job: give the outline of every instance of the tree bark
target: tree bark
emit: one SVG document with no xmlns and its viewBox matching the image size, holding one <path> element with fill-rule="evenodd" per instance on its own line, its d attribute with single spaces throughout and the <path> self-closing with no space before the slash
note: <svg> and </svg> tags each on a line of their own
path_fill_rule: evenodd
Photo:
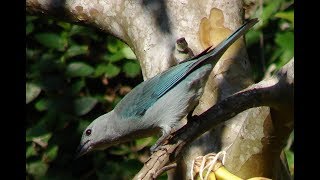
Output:
<svg viewBox="0 0 320 180">
<path fill-rule="evenodd" d="M 84 24 L 98 28 L 119 38 L 130 46 L 136 55 L 141 67 L 144 79 L 148 79 L 165 70 L 176 63 L 173 59 L 175 41 L 179 38 L 184 37 L 196 55 L 210 45 L 216 45 L 243 23 L 244 12 L 242 0 L 203 0 L 199 1 L 187 0 L 142 0 L 136 1 L 122 0 L 26 0 L 27 12 L 31 14 L 52 16 L 76 23 Z M 220 125 L 204 134 L 193 142 L 189 146 L 184 152 L 182 158 L 177 162 L 178 166 L 175 171 L 171 171 L 170 178 L 189 179 L 190 163 L 195 157 L 212 152 L 217 152 L 224 149 L 232 144 L 228 150 L 227 155 L 226 167 L 232 172 L 244 178 L 257 176 L 276 177 L 279 172 L 270 171 L 275 164 L 279 165 L 279 159 L 282 143 L 271 143 L 273 135 L 278 137 L 278 133 L 282 134 L 277 141 L 283 142 L 288 135 L 288 130 L 284 133 L 280 133 L 282 128 L 286 128 L 284 122 L 277 124 L 284 115 L 276 110 L 270 111 L 270 107 L 259 107 L 249 109 L 236 115 Z M 244 40 L 240 39 L 233 45 L 229 49 L 219 61 L 213 70 L 206 85 L 204 94 L 193 114 L 201 114 L 218 102 L 252 84 L 251 69 L 246 52 Z M 276 152 L 272 152 L 274 145 L 278 147 Z M 259 161 L 257 168 L 251 168 Z M 252 148 L 242 148 L 248 146 Z"/>
</svg>

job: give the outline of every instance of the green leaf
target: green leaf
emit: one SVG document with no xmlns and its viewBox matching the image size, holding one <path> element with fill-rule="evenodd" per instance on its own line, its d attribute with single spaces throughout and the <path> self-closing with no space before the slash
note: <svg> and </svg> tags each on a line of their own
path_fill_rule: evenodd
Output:
<svg viewBox="0 0 320 180">
<path fill-rule="evenodd" d="M 26 104 L 30 103 L 32 101 L 40 94 L 41 90 L 41 88 L 37 85 L 33 83 L 28 83 L 27 81 L 26 86 Z"/>
<path fill-rule="evenodd" d="M 44 66 L 48 65 L 51 66 L 51 63 L 53 65 L 57 63 L 53 61 L 57 58 L 56 54 L 50 53 L 51 52 L 47 52 L 42 54 L 41 53 L 40 61 L 41 59 L 41 63 L 45 64 L 42 66 Z M 48 67 L 49 69 L 51 68 L 49 67 Z M 41 67 L 43 68 L 45 67 Z"/>
<path fill-rule="evenodd" d="M 76 25 L 72 25 L 72 26 L 69 33 L 70 36 L 76 36 L 89 37 L 94 40 L 96 41 L 99 40 L 99 36 L 97 34 L 93 29 L 83 26 Z"/>
<path fill-rule="evenodd" d="M 116 53 L 118 50 L 118 49 L 117 45 L 116 45 L 112 43 L 107 43 L 107 50 L 112 53 Z"/>
<path fill-rule="evenodd" d="M 116 53 L 126 45 L 118 39 L 114 37 L 110 36 L 109 36 L 107 40 L 108 44 L 107 42 L 107 50 L 112 53 Z"/>
<path fill-rule="evenodd" d="M 34 145 L 29 145 L 26 150 L 26 158 L 30 158 L 29 157 L 37 155 L 37 154 L 34 147 L 32 146 Z"/>
<path fill-rule="evenodd" d="M 56 49 L 62 52 L 67 44 L 67 39 L 64 38 L 57 34 L 53 33 L 39 33 L 35 35 L 35 38 L 39 43 L 48 48 Z"/>
<path fill-rule="evenodd" d="M 47 149 L 46 150 L 44 155 L 45 157 L 46 162 L 50 162 L 54 160 L 56 158 L 58 151 L 58 147 L 59 146 L 55 145 L 53 146 L 52 146 Z"/>
<path fill-rule="evenodd" d="M 122 50 L 121 50 L 123 54 L 126 59 L 134 59 L 132 60 L 136 59 L 136 57 L 134 53 L 130 47 L 126 46 L 127 47 L 122 48 Z"/>
<path fill-rule="evenodd" d="M 80 62 L 73 62 L 75 63 L 70 63 L 67 67 L 66 71 L 66 75 L 70 77 L 83 77 L 91 75 L 94 71 L 94 70 L 95 69 L 90 66 L 84 63 Z"/>
<path fill-rule="evenodd" d="M 116 62 L 121 60 L 124 59 L 125 56 L 124 55 L 121 51 L 119 51 L 114 54 L 108 54 L 104 55 L 102 59 L 109 62 Z"/>
<path fill-rule="evenodd" d="M 108 69 L 108 65 L 106 64 L 99 64 L 96 69 L 94 75 L 96 77 L 101 76 L 101 75 L 106 73 Z"/>
<path fill-rule="evenodd" d="M 48 143 L 49 139 L 52 137 L 52 133 L 49 133 L 45 134 L 41 136 L 37 137 L 40 138 L 42 142 L 47 143 Z"/>
<path fill-rule="evenodd" d="M 51 138 L 51 133 L 49 133 L 46 129 L 44 125 L 44 122 L 43 121 L 39 121 L 36 125 L 32 127 L 27 129 L 26 132 L 26 142 L 31 142 L 33 138 L 40 137 L 48 137 L 50 136 Z"/>
<path fill-rule="evenodd" d="M 294 24 L 294 11 L 287 11 L 285 12 L 279 12 L 275 14 L 275 17 L 281 18 L 289 21 L 293 24 Z"/>
<path fill-rule="evenodd" d="M 73 83 L 70 87 L 70 93 L 74 95 L 80 92 L 81 90 L 85 85 L 85 81 L 82 79 L 80 80 L 79 80 Z"/>
<path fill-rule="evenodd" d="M 48 109 L 50 101 L 48 100 L 50 99 L 43 98 L 39 100 L 38 100 L 35 105 L 35 108 L 39 111 L 44 111 Z"/>
<path fill-rule="evenodd" d="M 280 58 L 277 65 L 278 65 L 278 68 L 281 67 L 289 61 L 294 55 L 294 36 L 293 32 L 292 32 L 288 31 L 290 32 L 278 33 L 277 33 L 275 38 L 275 42 L 281 49 L 282 53 L 280 56 Z"/>
<path fill-rule="evenodd" d="M 34 138 L 38 138 L 39 139 L 44 143 L 48 143 L 49 139 L 52 137 L 52 133 L 43 133 L 44 131 L 43 132 L 39 129 L 33 128 L 29 129 L 28 128 L 26 135 L 26 142 L 31 142 Z"/>
<path fill-rule="evenodd" d="M 269 2 L 263 9 L 263 11 L 261 15 L 262 23 L 265 24 L 269 21 L 272 15 L 277 12 L 277 11 L 280 7 L 281 4 L 283 0 L 272 0 L 274 1 L 269 1 Z"/>
<path fill-rule="evenodd" d="M 65 29 L 66 30 L 70 30 L 71 28 L 71 24 L 70 23 L 62 22 L 57 22 L 57 25 Z"/>
<path fill-rule="evenodd" d="M 293 32 L 286 32 L 284 33 L 277 33 L 276 36 L 275 40 L 276 44 L 280 46 L 280 47 L 284 49 L 288 49 L 293 50 L 294 48 L 294 37 Z"/>
<path fill-rule="evenodd" d="M 139 64 L 137 64 L 135 60 L 134 62 L 128 61 L 130 62 L 125 63 L 123 67 L 124 72 L 125 72 L 128 77 L 134 77 L 140 74 L 140 68 Z"/>
<path fill-rule="evenodd" d="M 110 63 L 110 64 L 107 65 L 104 70 L 105 70 L 105 76 L 109 78 L 111 78 L 117 76 L 120 72 L 120 68 Z"/>
<path fill-rule="evenodd" d="M 253 31 L 249 31 L 245 36 L 246 40 L 246 43 L 248 47 L 255 43 L 259 42 L 260 36 L 260 34 L 261 32 L 257 30 Z"/>
<path fill-rule="evenodd" d="M 94 108 L 94 107 L 98 101 L 94 98 L 92 97 L 82 97 L 77 99 L 76 99 L 74 103 L 74 110 L 75 114 L 79 116 L 83 115 L 87 113 Z"/>
<path fill-rule="evenodd" d="M 28 35 L 33 32 L 34 28 L 34 27 L 33 23 L 28 23 L 26 27 L 26 35 Z"/>
<path fill-rule="evenodd" d="M 28 63 L 34 62 L 37 58 L 38 59 L 40 51 L 41 50 L 35 49 L 31 49 L 27 48 L 26 51 L 27 62 L 28 60 L 27 64 Z"/>
<path fill-rule="evenodd" d="M 289 62 L 292 57 L 294 56 L 294 52 L 289 50 L 285 51 L 284 51 L 280 57 L 279 63 L 277 64 L 278 68 L 280 68 L 288 62 Z"/>
<path fill-rule="evenodd" d="M 293 152 L 289 150 L 286 150 L 284 151 L 287 159 L 289 168 L 291 172 L 291 174 L 293 174 L 294 166 L 294 153 Z"/>
<path fill-rule="evenodd" d="M 33 176 L 37 177 L 36 179 L 40 177 L 42 177 L 46 174 L 48 167 L 48 165 L 41 161 L 34 161 L 36 162 L 32 162 L 27 164 L 27 168 L 26 168 L 28 173 L 33 175 Z"/>
<path fill-rule="evenodd" d="M 65 56 L 65 58 L 68 58 L 73 57 L 78 55 L 87 54 L 88 52 L 88 46 L 86 45 L 81 45 L 83 46 L 77 45 L 73 45 L 66 51 Z"/>
</svg>

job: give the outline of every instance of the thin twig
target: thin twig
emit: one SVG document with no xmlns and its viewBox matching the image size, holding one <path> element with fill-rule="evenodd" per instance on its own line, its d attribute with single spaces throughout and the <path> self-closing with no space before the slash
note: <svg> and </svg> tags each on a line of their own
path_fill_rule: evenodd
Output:
<svg viewBox="0 0 320 180">
<path fill-rule="evenodd" d="M 171 164 L 163 167 L 158 171 L 157 172 L 157 173 L 153 175 L 154 180 L 155 179 L 165 172 L 176 167 L 177 165 L 177 163 L 173 163 Z"/>
</svg>

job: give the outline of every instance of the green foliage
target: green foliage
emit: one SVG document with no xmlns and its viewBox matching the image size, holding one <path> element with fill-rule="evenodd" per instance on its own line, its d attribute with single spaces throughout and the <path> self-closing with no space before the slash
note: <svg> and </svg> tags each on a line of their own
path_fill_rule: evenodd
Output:
<svg viewBox="0 0 320 180">
<path fill-rule="evenodd" d="M 98 67 L 96 71 L 96 75 L 99 75 L 104 74 L 105 77 L 109 77 L 110 78 L 117 76 L 120 72 L 120 68 L 117 66 L 110 63 L 108 64 L 102 64 L 99 66 Z"/>
<path fill-rule="evenodd" d="M 254 12 L 252 16 L 260 18 L 260 22 L 256 25 L 254 30 L 247 33 L 246 38 L 248 50 L 249 58 L 253 67 L 253 72 L 255 81 L 260 81 L 266 74 L 270 75 L 280 68 L 290 60 L 294 55 L 294 17 L 293 0 L 267 0 L 263 1 L 262 8 L 258 5 L 256 9 L 252 9 Z M 272 67 L 276 67 L 273 71 Z"/>
<path fill-rule="evenodd" d="M 274 17 L 281 18 L 289 21 L 292 25 L 293 27 L 294 25 L 294 12 L 292 9 L 291 11 L 281 12 L 275 14 Z"/>
<path fill-rule="evenodd" d="M 74 108 L 75 114 L 79 116 L 83 115 L 87 113 L 96 105 L 97 101 L 95 98 L 89 97 L 81 97 L 77 99 L 75 99 L 74 104 Z"/>
<path fill-rule="evenodd" d="M 64 55 L 66 55 L 62 58 L 66 59 L 79 55 L 87 54 L 88 52 L 88 46 L 86 45 L 77 45 L 75 44 L 69 48 Z"/>
<path fill-rule="evenodd" d="M 294 176 L 294 145 L 293 147 L 294 139 L 294 132 L 292 132 L 289 137 L 287 143 L 286 147 L 284 149 L 285 154 L 288 164 L 289 169 L 292 176 L 293 178 Z"/>
<path fill-rule="evenodd" d="M 44 161 L 46 162 L 50 162 L 54 160 L 56 158 L 58 150 L 58 146 L 57 145 L 53 145 L 55 146 L 49 147 L 47 148 L 44 153 L 43 158 L 44 156 Z"/>
<path fill-rule="evenodd" d="M 40 93 L 41 92 L 41 88 L 35 84 L 31 83 L 26 83 L 26 104 L 27 104 L 36 98 Z"/>
<path fill-rule="evenodd" d="M 93 29 L 55 20 L 31 16 L 27 16 L 26 32 L 27 36 L 26 96 L 27 114 L 26 145 L 26 165 L 27 179 L 101 179 L 106 178 L 131 179 L 143 164 L 136 158 L 142 155 L 130 150 L 136 146 L 134 142 L 125 144 L 120 148 L 115 147 L 103 152 L 92 153 L 78 160 L 73 160 L 75 153 L 83 131 L 94 119 L 112 109 L 115 105 L 124 95 L 122 89 L 128 87 L 132 88 L 142 81 L 140 67 L 133 52 L 127 45 L 115 38 Z M 151 144 L 138 145 L 140 149 Z"/>
<path fill-rule="evenodd" d="M 140 68 L 139 64 L 135 63 L 137 62 L 135 61 L 131 62 L 128 62 L 124 64 L 123 69 L 127 76 L 132 77 L 134 77 L 140 73 Z"/>
<path fill-rule="evenodd" d="M 82 62 L 73 62 L 75 63 L 70 63 L 66 68 L 66 76 L 69 77 L 85 77 L 90 75 L 94 72 L 94 68 Z"/>
<path fill-rule="evenodd" d="M 283 33 L 279 33 L 276 35 L 275 42 L 278 47 L 277 51 L 274 53 L 279 56 L 275 56 L 274 59 L 278 59 L 277 64 L 278 62 L 278 66 L 282 67 L 284 65 L 294 56 L 294 36 L 293 32 L 285 32 Z M 279 54 L 278 52 L 279 50 Z"/>
<path fill-rule="evenodd" d="M 293 151 L 289 150 L 285 150 L 285 153 L 289 168 L 290 171 L 292 176 L 294 175 L 294 155 Z"/>
<path fill-rule="evenodd" d="M 39 160 L 40 161 L 36 161 L 28 163 L 26 167 L 27 171 L 31 176 L 32 174 L 34 178 L 37 179 L 44 176 L 45 175 L 48 168 L 48 165 L 45 163 Z"/>
<path fill-rule="evenodd" d="M 35 34 L 35 38 L 39 43 L 48 48 L 50 48 L 55 49 L 60 51 L 64 51 L 64 49 L 67 43 L 67 39 L 57 34 L 53 33 L 37 33 L 39 34 Z"/>
</svg>

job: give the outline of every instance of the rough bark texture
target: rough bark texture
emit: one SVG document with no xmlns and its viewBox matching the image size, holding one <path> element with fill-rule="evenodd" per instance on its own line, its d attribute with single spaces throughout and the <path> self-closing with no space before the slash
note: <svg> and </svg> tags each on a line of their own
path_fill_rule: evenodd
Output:
<svg viewBox="0 0 320 180">
<path fill-rule="evenodd" d="M 188 0 L 139 0 L 135 1 L 123 0 L 26 0 L 27 12 L 33 14 L 43 14 L 73 22 L 86 24 L 98 28 L 119 38 L 128 44 L 137 56 L 141 66 L 144 79 L 150 78 L 175 64 L 172 57 L 175 40 L 184 36 L 195 55 L 209 45 L 215 45 L 242 24 L 244 15 L 242 0 L 202 0 L 198 1 Z M 256 176 L 275 177 L 276 175 L 271 170 L 279 161 L 278 149 L 281 150 L 279 143 L 269 143 L 272 135 L 279 137 L 277 133 L 282 132 L 281 128 L 285 128 L 283 124 L 278 124 L 277 120 L 285 115 L 276 110 L 270 111 L 268 107 L 260 107 L 247 110 L 235 116 L 228 121 L 209 131 L 193 142 L 185 152 L 179 162 L 176 171 L 169 174 L 171 178 L 188 178 L 190 161 L 196 157 L 211 152 L 218 152 L 233 143 L 228 150 L 226 166 L 232 172 L 244 178 Z M 217 102 L 238 91 L 247 87 L 253 83 L 250 74 L 251 69 L 245 49 L 245 44 L 242 39 L 229 49 L 217 64 L 213 70 L 206 86 L 204 94 L 194 114 L 201 114 Z M 281 142 L 288 136 L 288 132 L 281 134 Z M 269 150 L 277 145 L 279 147 L 275 153 Z M 259 162 L 259 168 L 252 168 L 255 162 Z"/>
</svg>

